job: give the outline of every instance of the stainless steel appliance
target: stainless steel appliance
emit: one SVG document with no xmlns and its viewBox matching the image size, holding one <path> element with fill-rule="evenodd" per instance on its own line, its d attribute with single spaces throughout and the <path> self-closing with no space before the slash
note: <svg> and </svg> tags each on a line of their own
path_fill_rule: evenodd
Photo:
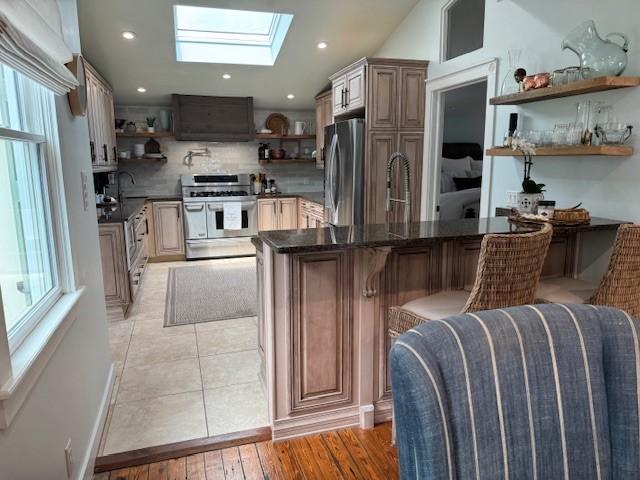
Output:
<svg viewBox="0 0 640 480">
<path fill-rule="evenodd" d="M 364 119 L 352 119 L 344 121 L 325 127 L 325 150 L 326 154 L 325 167 L 325 206 L 327 210 L 327 222 L 332 225 L 348 225 L 364 223 L 365 203 L 364 170 Z"/>
<path fill-rule="evenodd" d="M 184 215 L 184 225 L 187 259 L 209 258 L 254 255 L 256 250 L 251 243 L 251 237 L 257 234 L 257 215 L 256 198 L 252 195 L 249 175 L 241 174 L 188 174 L 181 177 Z"/>
</svg>

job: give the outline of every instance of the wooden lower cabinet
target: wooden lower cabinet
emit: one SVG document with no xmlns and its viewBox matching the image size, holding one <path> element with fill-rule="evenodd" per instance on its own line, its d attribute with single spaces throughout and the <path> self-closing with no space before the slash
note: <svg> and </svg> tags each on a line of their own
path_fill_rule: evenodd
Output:
<svg viewBox="0 0 640 480">
<path fill-rule="evenodd" d="M 259 247 L 256 251 L 257 288 L 257 315 L 258 337 L 258 351 L 260 358 L 260 374 L 262 379 L 266 384 L 266 335 L 264 295 L 265 282 L 264 281 L 264 260 L 262 251 Z"/>
<path fill-rule="evenodd" d="M 155 253 L 156 257 L 183 255 L 185 254 L 185 244 L 182 215 L 182 201 L 163 201 L 161 202 L 153 202 Z"/>
<path fill-rule="evenodd" d="M 298 202 L 298 228 L 302 229 L 311 228 L 320 228 L 323 226 L 324 218 L 324 208 L 321 204 L 302 199 Z"/>
<path fill-rule="evenodd" d="M 291 322 L 291 355 L 290 362 L 293 382 L 290 412 L 299 412 L 314 408 L 350 403 L 352 398 L 352 307 L 351 280 L 352 264 L 350 252 L 345 250 L 323 253 L 296 255 L 292 256 L 292 302 L 294 306 Z"/>
<path fill-rule="evenodd" d="M 113 306 L 122 306 L 125 311 L 131 300 L 130 295 L 123 227 L 121 223 L 99 225 L 99 241 L 101 256 L 105 299 L 108 305 Z"/>
<path fill-rule="evenodd" d="M 298 199 L 295 197 L 286 197 L 284 198 L 274 198 L 260 199 L 257 201 L 258 213 L 258 231 L 298 229 Z"/>
</svg>

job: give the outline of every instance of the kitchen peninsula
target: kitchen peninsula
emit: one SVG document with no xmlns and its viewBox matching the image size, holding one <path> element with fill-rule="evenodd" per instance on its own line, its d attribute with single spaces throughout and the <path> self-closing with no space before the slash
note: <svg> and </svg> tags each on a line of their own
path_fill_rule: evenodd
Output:
<svg viewBox="0 0 640 480">
<path fill-rule="evenodd" d="M 298 230 L 261 232 L 252 240 L 257 247 L 259 348 L 263 363 L 263 373 L 269 386 L 269 414 L 275 439 L 358 425 L 365 428 L 391 418 L 391 392 L 387 362 L 389 344 L 386 313 L 389 307 L 446 289 L 468 289 L 474 282 L 481 240 L 485 234 L 531 231 L 536 226 L 516 227 L 505 217 L 497 217 L 391 225 L 379 224 Z M 614 231 L 624 222 L 593 217 L 589 225 L 555 228 L 542 276 L 577 276 L 581 270 L 579 253 L 582 245 L 590 241 L 589 232 Z"/>
</svg>

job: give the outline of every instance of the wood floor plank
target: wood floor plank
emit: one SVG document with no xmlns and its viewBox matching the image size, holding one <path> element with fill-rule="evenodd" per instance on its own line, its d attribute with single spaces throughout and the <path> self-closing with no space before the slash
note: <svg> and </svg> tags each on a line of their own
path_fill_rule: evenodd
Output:
<svg viewBox="0 0 640 480">
<path fill-rule="evenodd" d="M 391 431 L 390 422 L 368 430 L 349 429 L 276 442 L 259 440 L 243 446 L 230 445 L 204 453 L 192 452 L 189 456 L 157 458 L 151 463 L 138 466 L 129 466 L 97 475 L 95 480 L 245 480 L 277 480 L 281 479 L 307 480 L 343 478 L 347 480 L 394 480 L 398 478 L 397 451 L 391 443 Z M 171 455 L 168 450 L 162 455 Z"/>
<path fill-rule="evenodd" d="M 219 449 L 215 451 L 209 452 L 204 453 L 205 464 L 206 478 L 208 480 L 224 480 L 225 478 L 223 463 L 221 453 Z"/>
<path fill-rule="evenodd" d="M 114 471 L 111 472 L 110 480 L 130 480 L 130 468 L 123 468 L 125 469 L 121 469 Z"/>
<path fill-rule="evenodd" d="M 340 438 L 344 444 L 347 450 L 357 464 L 360 470 L 367 479 L 372 479 L 387 480 L 384 474 L 374 462 L 370 459 L 369 455 L 351 430 L 343 430 L 338 432 Z"/>
<path fill-rule="evenodd" d="M 244 480 L 244 475 L 239 453 L 238 447 L 230 447 L 232 448 L 223 449 L 221 452 L 224 469 L 225 479 L 228 480 Z"/>
<path fill-rule="evenodd" d="M 340 469 L 337 465 L 331 453 L 320 435 L 314 435 L 305 438 L 313 455 L 325 478 L 333 478 L 340 479 L 345 478 Z"/>
<path fill-rule="evenodd" d="M 278 456 L 275 448 L 273 442 L 261 442 L 256 444 L 256 448 L 261 464 L 265 478 L 265 480 L 271 480 L 285 478 L 283 472 L 282 463 Z"/>
<path fill-rule="evenodd" d="M 307 478 L 302 469 L 298 463 L 290 445 L 290 442 L 286 441 L 272 443 L 277 453 L 277 455 L 282 467 L 283 478 L 297 480 L 301 480 Z"/>
<path fill-rule="evenodd" d="M 367 452 L 372 460 L 383 473 L 386 479 L 395 480 L 399 478 L 398 470 L 392 464 L 383 444 L 371 430 L 354 429 L 352 433 L 357 437 L 361 444 Z"/>
<path fill-rule="evenodd" d="M 264 475 L 255 445 L 254 443 L 250 445 L 244 445 L 238 447 L 241 462 L 245 479 L 250 480 L 264 480 Z"/>
<path fill-rule="evenodd" d="M 93 480 L 109 480 L 110 474 L 110 472 L 102 472 L 104 473 L 96 474 L 93 476 Z"/>
<path fill-rule="evenodd" d="M 316 460 L 314 452 L 310 448 L 306 438 L 302 437 L 300 438 L 296 438 L 286 441 L 290 446 L 299 466 L 303 472 L 305 477 L 310 480 L 323 480 L 326 478 Z"/>
<path fill-rule="evenodd" d="M 327 432 L 322 434 L 322 438 L 324 442 L 345 479 L 350 480 L 348 479 L 366 480 L 367 478 L 359 469 L 356 463 L 340 438 L 339 434 L 336 432 Z"/>
<path fill-rule="evenodd" d="M 197 454 L 186 457 L 186 468 L 187 472 L 186 477 L 187 480 L 206 480 L 205 466 L 204 455 L 202 452 Z"/>
</svg>

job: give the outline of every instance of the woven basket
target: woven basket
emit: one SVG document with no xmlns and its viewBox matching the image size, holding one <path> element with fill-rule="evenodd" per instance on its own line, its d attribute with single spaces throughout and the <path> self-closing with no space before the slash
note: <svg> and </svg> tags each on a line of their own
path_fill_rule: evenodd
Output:
<svg viewBox="0 0 640 480">
<path fill-rule="evenodd" d="M 582 208 L 575 208 L 573 209 L 555 209 L 553 220 L 557 222 L 578 223 L 590 223 L 590 214 L 586 209 Z"/>
</svg>

